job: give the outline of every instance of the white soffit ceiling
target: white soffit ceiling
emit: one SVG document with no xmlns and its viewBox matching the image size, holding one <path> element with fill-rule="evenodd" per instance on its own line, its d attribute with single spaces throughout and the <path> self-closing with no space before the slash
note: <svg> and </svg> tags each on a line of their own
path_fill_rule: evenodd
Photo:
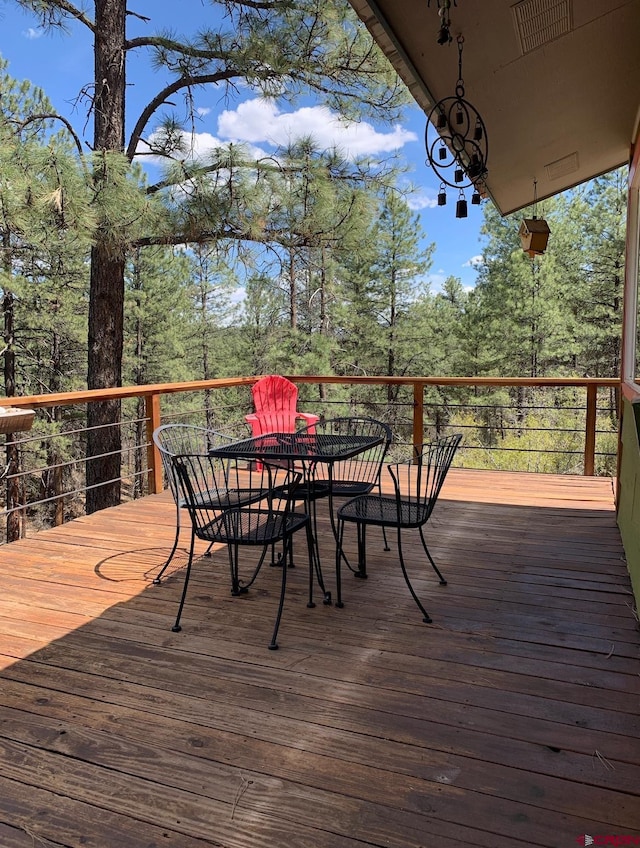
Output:
<svg viewBox="0 0 640 848">
<path fill-rule="evenodd" d="M 457 34 L 464 36 L 463 71 L 466 98 L 478 111 L 486 124 L 489 146 L 487 188 L 503 215 L 532 203 L 534 179 L 540 200 L 628 162 L 640 104 L 640 0 L 458 0 L 450 9 L 452 45 L 438 45 L 437 36 L 440 22 L 436 0 L 428 8 L 426 0 L 349 0 L 402 77 L 416 101 L 427 114 L 437 100 L 454 95 L 458 69 Z"/>
</svg>

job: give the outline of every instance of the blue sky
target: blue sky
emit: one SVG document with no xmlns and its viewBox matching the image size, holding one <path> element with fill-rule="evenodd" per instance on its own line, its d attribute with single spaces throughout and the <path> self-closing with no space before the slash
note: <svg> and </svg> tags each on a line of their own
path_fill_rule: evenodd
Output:
<svg viewBox="0 0 640 848">
<path fill-rule="evenodd" d="M 433 292 L 448 275 L 459 277 L 465 286 L 473 286 L 476 279 L 474 264 L 481 254 L 482 244 L 479 233 L 483 218 L 481 208 L 468 204 L 468 219 L 455 219 L 455 192 L 449 189 L 447 206 L 437 207 L 438 178 L 425 163 L 424 132 L 426 117 L 417 107 L 408 108 L 402 122 L 393 126 L 376 126 L 367 122 L 347 126 L 324 108 L 306 103 L 296 108 L 265 103 L 249 90 L 240 91 L 235 100 L 223 99 L 219 90 L 211 86 L 198 90 L 195 103 L 199 116 L 194 144 L 197 149 L 203 150 L 218 143 L 242 142 L 263 153 L 272 150 L 275 143 L 290 141 L 296 135 L 314 135 L 319 145 L 329 147 L 337 144 L 343 151 L 356 155 L 396 155 L 411 168 L 407 178 L 419 189 L 408 201 L 419 214 L 427 243 L 436 242 L 433 263 L 428 276 Z M 44 32 L 38 28 L 36 19 L 9 0 L 0 0 L 0 53 L 9 63 L 8 72 L 16 79 L 27 79 L 42 88 L 57 110 L 81 130 L 86 122 L 86 138 L 91 138 L 91 122 L 86 116 L 87 104 L 79 95 L 83 86 L 91 83 L 93 60 L 89 35 L 80 24 L 70 23 L 68 35 L 62 32 Z M 211 6 L 204 0 L 135 0 L 129 6 L 136 14 L 150 18 L 150 23 L 129 17 L 129 35 L 149 34 L 168 27 L 176 34 L 192 34 L 212 20 Z M 160 88 L 157 74 L 142 57 L 128 68 L 128 116 L 133 117 Z"/>
</svg>

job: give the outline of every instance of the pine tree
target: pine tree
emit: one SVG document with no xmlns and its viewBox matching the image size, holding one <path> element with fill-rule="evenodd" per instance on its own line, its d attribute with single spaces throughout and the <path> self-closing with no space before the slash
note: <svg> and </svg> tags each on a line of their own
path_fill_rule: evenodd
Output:
<svg viewBox="0 0 640 848">
<path fill-rule="evenodd" d="M 174 115 L 166 118 L 160 129 L 152 123 L 159 109 L 170 99 L 183 94 L 188 115 L 193 115 L 193 92 L 199 85 L 213 84 L 224 90 L 245 82 L 269 97 L 291 100 L 312 92 L 348 118 L 368 113 L 391 118 L 408 98 L 405 91 L 348 6 L 320 3 L 315 0 L 270 0 L 255 4 L 226 0 L 217 4 L 226 17 L 218 30 L 204 29 L 192 40 L 179 40 L 169 34 L 128 38 L 126 28 L 126 0 L 94 0 L 95 17 L 67 0 L 17 0 L 21 6 L 35 13 L 43 26 L 61 26 L 71 17 L 85 25 L 94 38 L 95 78 L 85 94 L 92 90 L 93 134 L 93 181 L 96 198 L 110 194 L 114 187 L 123 187 L 122 155 L 130 162 L 138 151 L 180 159 L 188 147 L 181 123 Z M 138 239 L 138 245 L 164 240 L 168 243 L 211 240 L 223 236 L 265 240 L 264 204 L 256 215 L 252 195 L 230 191 L 237 173 L 227 158 L 216 153 L 208 163 L 189 162 L 186 155 L 158 184 L 148 187 L 147 193 L 170 192 L 171 186 L 189 182 L 195 194 L 179 204 L 171 226 Z M 88 387 L 95 388 L 120 385 L 122 374 L 123 320 L 125 266 L 131 235 L 111 225 L 103 214 L 92 250 L 88 341 Z M 115 401 L 89 405 L 89 454 L 107 453 L 110 460 L 88 465 L 88 512 L 119 502 L 119 484 L 98 485 L 106 480 L 118 480 L 119 444 L 118 428 L 119 404 Z M 169 81 L 151 99 L 134 122 L 131 136 L 125 139 L 127 57 L 142 50 L 149 51 L 157 67 L 167 74 Z M 227 189 L 223 196 L 211 190 L 210 173 L 226 174 Z M 132 212 L 142 216 L 142 204 Z"/>
<path fill-rule="evenodd" d="M 86 354 L 83 342 L 82 303 L 86 285 L 85 265 L 93 223 L 84 177 L 64 138 L 53 132 L 53 123 L 48 117 L 52 110 L 42 91 L 25 82 L 19 84 L 8 75 L 5 63 L 0 62 L 0 228 L 2 255 L 0 274 L 4 319 L 4 389 L 7 396 L 77 388 L 73 377 L 83 370 Z M 68 467 L 63 471 L 63 439 L 47 440 L 43 458 L 33 457 L 35 466 L 51 466 L 55 471 L 42 474 L 38 497 L 54 503 L 54 521 L 62 522 L 62 501 L 55 496 L 61 491 L 63 474 L 70 474 Z M 20 536 L 21 513 L 14 508 L 24 501 L 25 480 L 13 476 L 23 461 L 11 435 L 7 439 L 7 462 L 10 473 L 7 494 L 8 519 L 6 536 L 10 541 Z M 62 410 L 53 408 L 35 426 L 47 434 L 61 430 Z"/>
</svg>

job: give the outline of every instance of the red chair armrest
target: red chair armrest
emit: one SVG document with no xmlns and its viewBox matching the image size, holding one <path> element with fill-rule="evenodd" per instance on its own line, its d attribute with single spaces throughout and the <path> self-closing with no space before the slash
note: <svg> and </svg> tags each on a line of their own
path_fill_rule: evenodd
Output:
<svg viewBox="0 0 640 848">
<path fill-rule="evenodd" d="M 316 423 L 320 420 L 320 416 L 312 413 L 297 412 L 296 414 L 296 418 L 303 419 L 308 425 Z"/>
</svg>

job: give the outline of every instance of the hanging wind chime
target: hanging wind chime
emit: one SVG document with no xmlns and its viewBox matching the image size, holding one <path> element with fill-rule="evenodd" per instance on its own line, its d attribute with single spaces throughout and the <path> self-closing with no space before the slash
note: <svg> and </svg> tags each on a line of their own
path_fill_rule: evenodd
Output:
<svg viewBox="0 0 640 848">
<path fill-rule="evenodd" d="M 550 232 L 550 229 L 545 219 L 537 217 L 537 180 L 534 181 L 533 217 L 530 219 L 524 219 L 521 224 L 519 230 L 519 235 L 521 240 L 522 248 L 532 259 L 536 256 L 543 255 L 546 249 Z"/>
<path fill-rule="evenodd" d="M 466 98 L 462 72 L 463 36 L 458 34 L 458 78 L 454 96 L 447 97 L 437 102 L 429 114 L 425 135 L 427 161 L 441 181 L 437 201 L 439 207 L 447 204 L 446 186 L 457 189 L 456 218 L 467 218 L 467 205 L 465 189 L 473 188 L 471 203 L 478 206 L 485 191 L 485 180 L 487 175 L 488 143 L 485 125 L 479 113 Z M 447 28 L 451 24 L 447 16 Z"/>
<path fill-rule="evenodd" d="M 438 32 L 437 42 L 441 45 L 451 43 L 452 39 L 450 32 L 451 22 L 449 14 L 449 10 L 451 6 L 451 0 L 437 0 L 438 12 L 441 22 Z M 457 0 L 453 0 L 454 6 L 457 6 Z M 428 8 L 431 4 L 431 0 L 428 0 Z"/>
</svg>

